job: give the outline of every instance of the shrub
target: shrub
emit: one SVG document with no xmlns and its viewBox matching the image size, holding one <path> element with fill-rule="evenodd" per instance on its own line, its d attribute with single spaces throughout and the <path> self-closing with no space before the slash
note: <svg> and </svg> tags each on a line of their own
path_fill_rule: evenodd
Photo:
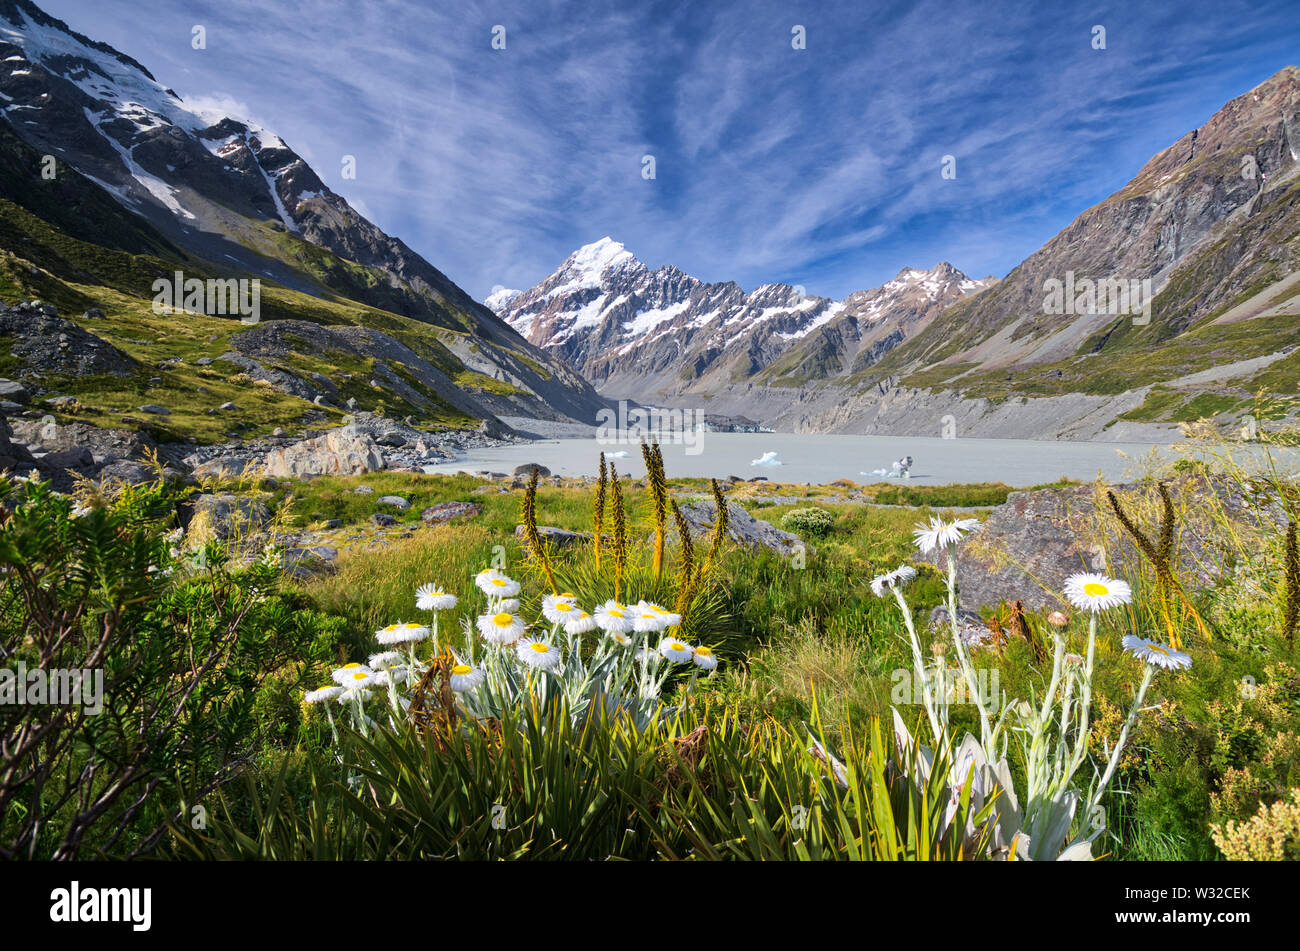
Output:
<svg viewBox="0 0 1300 951">
<path fill-rule="evenodd" d="M 298 728 L 294 710 L 283 703 L 284 690 L 331 653 L 339 631 L 334 623 L 275 593 L 280 569 L 265 559 L 243 569 L 230 566 L 220 546 L 210 545 L 183 559 L 167 530 L 176 513 L 177 491 L 164 484 L 123 488 L 114 499 L 87 509 L 52 491 L 46 482 L 0 480 L 0 588 L 0 627 L 6 664 L 54 677 L 57 672 L 88 672 L 76 702 L 0 704 L 0 743 L 6 753 L 0 771 L 0 857 L 15 858 L 133 857 L 153 850 L 182 806 L 181 787 L 202 797 L 237 775 L 274 739 L 284 739 Z"/>
<path fill-rule="evenodd" d="M 782 517 L 782 527 L 797 534 L 820 538 L 829 534 L 833 528 L 834 518 L 830 512 L 816 507 L 807 507 L 792 510 Z"/>
</svg>

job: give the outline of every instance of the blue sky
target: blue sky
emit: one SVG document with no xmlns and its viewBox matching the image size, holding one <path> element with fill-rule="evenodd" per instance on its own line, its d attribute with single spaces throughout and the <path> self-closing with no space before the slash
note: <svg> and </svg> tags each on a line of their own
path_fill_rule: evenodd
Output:
<svg viewBox="0 0 1300 951">
<path fill-rule="evenodd" d="M 51 14 L 133 56 L 182 96 L 253 119 L 278 133 L 339 193 L 481 300 L 496 284 L 523 288 L 547 276 L 574 248 L 609 234 L 651 266 L 670 263 L 704 280 L 736 280 L 745 288 L 780 280 L 834 298 L 887 281 L 903 267 L 949 261 L 972 276 L 1003 275 L 1085 209 L 1123 186 L 1149 157 L 1285 65 L 1300 65 L 1300 20 L 1295 3 L 940 3 L 804 2 L 550 3 L 542 1 L 436 4 L 414 0 L 307 0 L 290 4 L 239 0 L 36 0 Z M 341 156 L 357 156 L 357 179 L 341 179 Z M 207 50 L 190 48 L 194 24 L 206 26 Z M 506 27 L 506 50 L 491 49 L 492 28 Z M 794 25 L 806 27 L 806 50 L 791 48 Z M 1093 25 L 1106 29 L 1106 50 L 1091 48 Z M 656 179 L 641 178 L 644 154 L 655 156 Z M 940 176 L 944 155 L 956 157 L 956 179 Z"/>
</svg>

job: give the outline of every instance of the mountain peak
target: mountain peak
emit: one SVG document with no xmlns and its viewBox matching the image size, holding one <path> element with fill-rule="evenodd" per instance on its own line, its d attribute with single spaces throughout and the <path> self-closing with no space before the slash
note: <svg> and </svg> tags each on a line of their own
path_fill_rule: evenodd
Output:
<svg viewBox="0 0 1300 951">
<path fill-rule="evenodd" d="M 606 270 L 635 260 L 634 256 L 626 250 L 624 245 L 608 236 L 604 236 L 598 240 L 581 247 L 571 254 L 565 263 L 566 270 L 575 271 L 598 279 Z"/>
</svg>

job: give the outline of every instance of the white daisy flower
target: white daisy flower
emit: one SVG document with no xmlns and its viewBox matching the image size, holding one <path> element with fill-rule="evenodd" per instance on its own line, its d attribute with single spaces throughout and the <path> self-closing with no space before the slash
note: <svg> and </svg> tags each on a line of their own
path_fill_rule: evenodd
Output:
<svg viewBox="0 0 1300 951">
<path fill-rule="evenodd" d="M 485 678 L 485 673 L 480 669 L 464 664 L 457 664 L 451 668 L 450 685 L 455 692 L 467 692 L 476 688 Z"/>
<path fill-rule="evenodd" d="M 519 612 L 521 601 L 516 598 L 507 598 L 494 602 L 498 611 L 506 611 L 514 613 Z"/>
<path fill-rule="evenodd" d="M 665 612 L 656 612 L 643 602 L 631 609 L 630 614 L 634 631 L 645 633 L 662 631 L 668 626 Z"/>
<path fill-rule="evenodd" d="M 316 690 L 307 692 L 304 698 L 305 702 L 313 704 L 330 700 L 335 698 L 341 694 L 345 689 L 341 686 L 335 685 L 320 688 Z"/>
<path fill-rule="evenodd" d="M 456 596 L 446 592 L 441 586 L 429 584 L 419 586 L 416 591 L 417 610 L 434 611 L 448 610 L 456 607 L 458 600 Z"/>
<path fill-rule="evenodd" d="M 885 597 L 886 591 L 903 587 L 916 577 L 916 570 L 910 566 L 903 565 L 890 572 L 875 577 L 871 582 L 871 589 L 874 595 L 881 598 Z"/>
<path fill-rule="evenodd" d="M 682 621 L 682 615 L 678 613 L 668 610 L 659 605 L 652 602 L 643 602 L 644 606 L 650 611 L 664 618 L 664 629 L 675 626 L 680 625 Z"/>
<path fill-rule="evenodd" d="M 923 554 L 928 554 L 932 551 L 956 544 L 980 524 L 977 519 L 969 518 L 957 519 L 947 523 L 933 515 L 928 526 L 923 523 L 917 523 L 913 530 L 916 545 Z"/>
<path fill-rule="evenodd" d="M 1171 670 L 1191 668 L 1192 659 L 1189 655 L 1163 644 L 1132 635 L 1126 635 L 1122 640 L 1122 646 L 1135 657 L 1153 666 Z"/>
<path fill-rule="evenodd" d="M 1130 586 L 1125 582 L 1113 579 L 1101 574 L 1093 573 L 1081 573 L 1068 577 L 1063 586 L 1063 591 L 1067 599 L 1077 608 L 1095 613 L 1132 602 L 1132 594 Z"/>
<path fill-rule="evenodd" d="M 691 661 L 694 651 L 692 647 L 682 642 L 666 637 L 660 644 L 658 650 L 663 657 L 675 663 L 685 663 Z"/>
<path fill-rule="evenodd" d="M 347 691 L 359 690 L 370 686 L 375 683 L 375 672 L 365 667 L 360 666 L 349 672 L 341 682 Z"/>
<path fill-rule="evenodd" d="M 379 644 L 386 645 L 408 643 L 418 641 L 428 637 L 431 632 L 429 627 L 412 623 L 399 623 L 389 625 L 377 632 L 375 636 Z"/>
<path fill-rule="evenodd" d="M 397 651 L 385 651 L 387 652 L 378 653 L 371 655 L 368 659 L 368 665 L 372 670 L 381 671 L 396 666 L 404 662 L 406 656 Z"/>
<path fill-rule="evenodd" d="M 331 676 L 334 681 L 339 684 L 345 684 L 352 679 L 352 674 L 359 672 L 363 672 L 370 673 L 370 668 L 365 665 L 357 663 L 349 663 L 333 671 Z"/>
<path fill-rule="evenodd" d="M 626 633 L 633 630 L 633 618 L 629 609 L 624 605 L 617 605 L 617 602 L 608 602 L 595 610 L 594 618 L 596 625 L 608 633 Z M 618 606 L 609 606 L 613 603 Z"/>
<path fill-rule="evenodd" d="M 370 700 L 372 696 L 372 691 L 364 688 L 350 688 L 342 691 L 338 697 L 337 701 L 341 706 L 356 701 L 364 703 Z"/>
<path fill-rule="evenodd" d="M 561 663 L 559 652 L 556 648 L 542 641 L 527 639 L 523 639 L 516 645 L 516 653 L 520 660 L 528 666 L 548 671 L 556 669 Z"/>
<path fill-rule="evenodd" d="M 408 675 L 407 668 L 403 666 L 399 667 L 394 667 L 376 672 L 374 676 L 374 683 L 376 686 L 387 687 L 391 684 L 400 684 L 406 682 Z"/>
<path fill-rule="evenodd" d="M 632 639 L 625 634 L 617 632 L 612 632 L 608 635 L 611 640 L 621 647 L 627 647 L 632 645 Z"/>
<path fill-rule="evenodd" d="M 692 659 L 695 664 L 704 670 L 711 671 L 716 669 L 718 663 L 717 658 L 713 651 L 707 647 L 701 645 L 694 648 Z"/>
<path fill-rule="evenodd" d="M 562 596 L 547 596 L 543 599 L 542 608 L 542 614 L 549 621 L 555 624 L 565 624 L 576 616 L 580 611 L 572 597 Z"/>
<path fill-rule="evenodd" d="M 510 598 L 518 595 L 521 589 L 519 583 L 513 580 L 503 573 L 495 569 L 490 569 L 485 572 L 480 572 L 475 579 L 476 585 L 488 596 L 494 598 Z"/>
<path fill-rule="evenodd" d="M 583 610 L 578 610 L 564 625 L 564 629 L 568 635 L 575 636 L 587 633 L 595 629 L 597 625 L 595 618 L 589 613 Z"/>
<path fill-rule="evenodd" d="M 525 627 L 523 620 L 513 613 L 506 611 L 499 611 L 493 614 L 484 614 L 477 618 L 477 626 L 484 639 L 494 644 L 507 645 L 513 643 L 524 635 Z"/>
</svg>

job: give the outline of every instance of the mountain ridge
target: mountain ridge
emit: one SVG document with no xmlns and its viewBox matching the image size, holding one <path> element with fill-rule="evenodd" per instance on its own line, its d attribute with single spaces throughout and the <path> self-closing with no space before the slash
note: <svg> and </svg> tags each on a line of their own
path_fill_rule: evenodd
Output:
<svg viewBox="0 0 1300 951">
<path fill-rule="evenodd" d="M 307 163 L 272 132 L 247 121 L 191 108 L 132 57 L 83 36 L 27 0 L 0 2 L 0 102 L 8 127 L 38 152 L 56 156 L 156 229 L 165 241 L 215 271 L 252 275 L 322 299 L 346 300 L 432 325 L 440 345 L 462 370 L 516 389 L 512 414 L 590 420 L 604 403 L 584 379 L 537 350 L 399 239 L 386 235 L 325 185 Z"/>
</svg>

